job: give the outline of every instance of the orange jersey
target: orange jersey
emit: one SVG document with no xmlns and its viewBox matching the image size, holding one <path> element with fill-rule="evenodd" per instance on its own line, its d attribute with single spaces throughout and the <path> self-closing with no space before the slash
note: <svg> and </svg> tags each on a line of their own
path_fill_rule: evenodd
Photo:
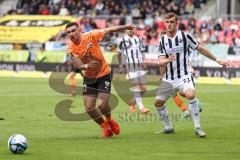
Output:
<svg viewBox="0 0 240 160">
<path fill-rule="evenodd" d="M 80 44 L 76 45 L 74 44 L 70 41 L 68 44 L 68 52 L 72 53 L 73 54 L 78 55 L 81 60 L 84 64 L 86 64 L 94 60 L 98 62 L 99 65 L 96 68 L 92 69 L 88 69 L 84 70 L 83 75 L 89 78 L 98 78 L 110 73 L 111 71 L 103 55 L 103 53 L 99 45 L 99 41 L 101 41 L 104 36 L 104 32 L 100 30 L 92 30 L 94 31 L 84 33 L 81 35 L 81 39 Z"/>
</svg>

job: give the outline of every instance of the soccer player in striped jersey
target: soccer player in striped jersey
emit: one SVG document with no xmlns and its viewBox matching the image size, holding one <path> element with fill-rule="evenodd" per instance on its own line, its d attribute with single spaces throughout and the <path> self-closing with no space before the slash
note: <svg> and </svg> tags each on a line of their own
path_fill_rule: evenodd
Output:
<svg viewBox="0 0 240 160">
<path fill-rule="evenodd" d="M 180 94 L 179 96 L 178 91 L 174 91 L 172 98 L 177 106 L 181 109 L 182 113 L 182 118 L 186 118 L 190 116 L 190 115 L 189 111 L 188 111 L 186 106 L 180 97 Z M 160 67 L 160 80 L 162 80 L 166 71 L 165 69 L 167 68 L 164 67 Z M 161 37 L 163 37 L 166 33 L 166 31 L 162 31 L 161 33 Z"/>
<path fill-rule="evenodd" d="M 167 134 L 174 133 L 173 127 L 168 117 L 168 112 L 165 103 L 172 95 L 175 89 L 185 96 L 189 103 L 189 107 L 194 123 L 195 130 L 195 134 L 201 137 L 205 137 L 208 135 L 201 129 L 200 125 L 199 108 L 198 100 L 195 95 L 195 88 L 193 83 L 191 69 L 188 64 L 189 58 L 188 51 L 188 47 L 193 48 L 191 49 L 196 50 L 203 55 L 225 67 L 229 65 L 228 63 L 215 57 L 215 56 L 206 49 L 201 46 L 190 34 L 177 30 L 177 18 L 176 14 L 170 12 L 164 15 L 164 19 L 166 27 L 167 34 L 162 37 L 159 42 L 159 65 L 166 67 L 166 72 L 161 84 L 157 93 L 155 104 L 157 112 L 163 119 L 164 127 L 161 133 Z"/>
<path fill-rule="evenodd" d="M 142 115 L 143 114 L 149 113 L 149 109 L 145 108 L 142 102 L 142 98 L 143 94 L 147 91 L 145 84 L 146 84 L 146 73 L 144 70 L 146 67 L 144 63 L 144 53 L 145 47 L 144 47 L 142 39 L 135 35 L 134 34 L 134 30 L 126 30 L 126 34 L 122 37 L 118 45 L 118 49 L 117 50 L 118 54 L 119 66 L 120 70 L 123 70 L 123 65 L 122 58 L 125 62 L 123 63 L 126 64 L 126 69 L 128 73 L 128 77 L 132 84 L 132 89 L 134 96 L 134 97 L 129 103 L 131 112 L 135 112 L 136 110 L 136 103 Z"/>
</svg>

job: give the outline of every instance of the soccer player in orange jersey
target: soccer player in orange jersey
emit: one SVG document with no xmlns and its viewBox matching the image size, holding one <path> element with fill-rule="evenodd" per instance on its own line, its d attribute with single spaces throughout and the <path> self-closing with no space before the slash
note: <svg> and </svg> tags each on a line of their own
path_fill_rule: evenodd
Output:
<svg viewBox="0 0 240 160">
<path fill-rule="evenodd" d="M 103 53 L 98 43 L 104 38 L 105 34 L 121 31 L 125 30 L 134 29 L 134 26 L 130 24 L 126 25 L 111 27 L 103 29 L 94 30 L 90 32 L 81 33 L 78 24 L 74 22 L 66 24 L 66 32 L 70 40 L 70 44 L 68 46 L 68 50 L 73 56 L 73 65 L 77 68 L 83 69 L 82 73 L 84 77 L 83 84 L 84 87 L 83 94 L 84 103 L 86 111 L 103 130 L 101 137 L 105 138 L 110 137 L 114 134 L 119 135 L 120 131 L 119 125 L 115 122 L 111 116 L 111 109 L 108 103 L 111 86 L 111 71 L 103 55 Z M 95 109 L 96 103 L 98 102 L 97 99 L 101 101 L 98 104 L 99 110 Z"/>
</svg>

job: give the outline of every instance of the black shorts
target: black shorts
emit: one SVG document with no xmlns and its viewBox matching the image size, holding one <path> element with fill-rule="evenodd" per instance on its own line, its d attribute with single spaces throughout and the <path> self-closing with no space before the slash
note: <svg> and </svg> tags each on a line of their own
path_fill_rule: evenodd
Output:
<svg viewBox="0 0 240 160">
<path fill-rule="evenodd" d="M 84 77 L 83 84 L 83 95 L 92 94 L 97 94 L 101 92 L 103 93 L 107 93 L 110 94 L 111 90 L 111 83 L 112 77 L 111 73 L 108 74 L 98 78 L 92 79 L 94 78 L 90 78 Z"/>
</svg>

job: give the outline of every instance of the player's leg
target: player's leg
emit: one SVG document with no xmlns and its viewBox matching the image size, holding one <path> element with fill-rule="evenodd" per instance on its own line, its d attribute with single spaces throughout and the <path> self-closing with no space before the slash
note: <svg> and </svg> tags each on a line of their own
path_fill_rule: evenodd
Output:
<svg viewBox="0 0 240 160">
<path fill-rule="evenodd" d="M 108 93 L 100 92 L 99 93 L 97 99 L 98 97 L 98 103 L 97 103 L 99 108 L 102 113 L 106 118 L 106 120 L 114 134 L 118 135 L 120 133 L 120 129 L 119 125 L 115 121 L 111 115 L 111 105 L 110 107 L 108 100 L 109 102 L 109 95 Z"/>
<path fill-rule="evenodd" d="M 189 103 L 189 108 L 194 122 L 195 132 L 199 137 L 205 137 L 206 135 L 206 133 L 201 129 L 200 124 L 199 107 L 198 100 L 195 95 L 195 88 L 192 81 L 190 76 L 185 76 L 187 77 L 183 78 L 183 84 L 181 84 L 180 89 L 180 90 L 185 96 Z"/>
<path fill-rule="evenodd" d="M 196 76 L 194 75 L 195 73 L 194 69 L 192 67 L 193 71 L 192 72 L 193 76 L 192 74 L 191 79 L 193 83 L 194 87 L 195 87 L 195 81 L 196 81 L 194 77 Z M 203 108 L 203 107 L 200 101 L 197 99 L 198 101 L 199 112 L 202 112 Z"/>
<path fill-rule="evenodd" d="M 98 107 L 103 115 L 106 117 L 106 120 L 114 134 L 118 135 L 120 133 L 120 129 L 119 125 L 115 122 L 111 115 L 111 106 L 109 104 L 109 97 L 111 90 L 111 74 L 108 74 L 98 79 L 97 86 L 98 91 L 97 102 Z"/>
<path fill-rule="evenodd" d="M 170 84 L 166 82 L 162 82 L 160 85 L 159 89 L 158 89 L 155 103 L 156 111 L 163 122 L 164 126 L 164 129 L 155 133 L 160 133 L 169 134 L 174 133 L 174 130 L 170 120 L 168 114 L 167 108 L 165 104 L 168 99 L 172 96 L 173 92 L 173 86 Z"/>
<path fill-rule="evenodd" d="M 141 76 L 143 76 L 138 73 L 141 71 L 136 71 L 132 72 L 129 72 L 128 75 L 130 80 L 132 84 L 132 89 L 134 97 L 134 100 L 131 100 L 129 106 L 130 104 L 130 111 L 135 113 L 136 109 L 135 105 L 137 104 L 137 105 L 139 109 L 142 114 L 145 114 L 149 112 L 149 109 L 146 109 L 143 104 L 142 100 L 142 96 L 145 91 L 145 90 L 146 89 L 142 90 L 143 87 L 141 85 Z"/>
<path fill-rule="evenodd" d="M 182 118 L 186 118 L 189 117 L 190 114 L 187 110 L 186 106 L 185 105 L 178 94 L 178 92 L 179 91 L 175 90 L 173 95 L 173 99 L 176 105 L 182 110 L 183 114 L 182 113 Z"/>
<path fill-rule="evenodd" d="M 84 88 L 83 91 L 83 95 L 84 103 L 86 111 L 92 118 L 103 130 L 101 137 L 103 137 L 103 138 L 112 136 L 113 134 L 110 128 L 110 127 L 103 117 L 101 112 L 100 111 L 96 106 L 96 104 L 98 93 L 98 79 L 95 80 L 91 82 L 91 80 L 85 77 L 83 83 Z"/>
<path fill-rule="evenodd" d="M 90 94 L 92 95 L 85 95 L 83 96 L 84 102 L 85 107 L 86 111 L 91 117 L 103 130 L 103 133 L 102 131 L 101 137 L 103 137 L 103 138 L 112 136 L 113 134 L 111 130 L 109 125 L 108 124 L 104 119 L 102 116 L 102 114 L 96 107 L 96 101 L 97 95 Z"/>
<path fill-rule="evenodd" d="M 139 71 L 139 78 L 138 76 L 139 83 L 139 87 L 141 91 L 140 90 L 141 97 L 140 102 L 142 102 L 142 98 L 144 94 L 147 90 L 146 86 L 145 85 L 147 82 L 146 78 L 146 74 L 145 71 L 141 70 L 143 71 Z M 141 113 L 144 114 L 148 113 L 150 111 L 151 110 L 143 106 L 142 110 L 141 108 Z"/>
<path fill-rule="evenodd" d="M 199 112 L 202 112 L 203 108 L 203 107 L 199 99 L 197 99 L 198 101 Z M 179 95 L 183 97 L 185 97 L 184 93 L 179 92 Z M 195 88 L 195 83 L 193 83 L 194 85 Z M 194 82 L 193 78 L 192 81 Z"/>
<path fill-rule="evenodd" d="M 133 93 L 133 98 L 129 100 L 129 104 L 130 110 L 132 113 L 136 112 L 136 97 L 139 97 L 140 96 L 139 93 L 140 90 L 138 86 L 138 81 L 136 73 L 131 71 L 132 72 L 128 72 L 128 76 L 129 80 L 130 81 L 132 85 L 131 90 Z"/>
<path fill-rule="evenodd" d="M 75 77 L 77 73 L 73 71 L 69 73 L 71 74 L 69 76 L 70 82 L 70 92 L 72 96 L 75 96 L 76 94 L 76 90 L 77 82 L 75 78 Z"/>
</svg>

